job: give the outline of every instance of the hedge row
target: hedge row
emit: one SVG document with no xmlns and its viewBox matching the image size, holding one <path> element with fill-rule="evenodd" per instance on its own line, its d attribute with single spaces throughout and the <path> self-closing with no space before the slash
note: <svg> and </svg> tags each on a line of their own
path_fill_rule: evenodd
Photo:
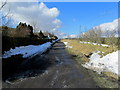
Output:
<svg viewBox="0 0 120 90">
<path fill-rule="evenodd" d="M 11 50 L 9 49 L 11 48 L 15 49 L 13 48 L 21 46 L 34 45 L 39 45 L 47 42 L 51 42 L 53 40 L 49 39 L 41 39 L 26 37 L 13 37 L 3 36 L 2 39 L 2 53 L 5 51 Z"/>
</svg>

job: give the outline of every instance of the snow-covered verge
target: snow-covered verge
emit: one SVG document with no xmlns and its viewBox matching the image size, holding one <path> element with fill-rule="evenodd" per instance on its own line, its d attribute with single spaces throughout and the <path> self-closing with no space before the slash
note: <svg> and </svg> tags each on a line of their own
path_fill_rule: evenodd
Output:
<svg viewBox="0 0 120 90">
<path fill-rule="evenodd" d="M 89 59 L 91 60 L 87 63 L 82 65 L 83 66 L 86 68 L 93 70 L 99 73 L 104 72 L 111 72 L 118 75 L 119 77 L 120 75 L 120 73 L 117 72 L 120 72 L 120 67 L 118 67 L 118 61 L 119 63 L 118 59 L 119 61 L 118 57 L 120 54 L 120 50 L 109 54 L 108 54 L 105 56 L 101 58 L 99 57 L 101 57 L 98 53 L 100 52 L 93 53 Z"/>
<path fill-rule="evenodd" d="M 46 43 L 45 43 L 41 45 L 33 45 L 23 46 L 17 47 L 14 49 L 11 48 L 9 51 L 4 52 L 4 55 L 3 53 L 2 58 L 7 58 L 13 56 L 11 55 L 15 55 L 22 54 L 23 56 L 23 58 L 33 57 L 34 56 L 38 54 L 38 53 L 41 54 L 51 47 L 51 44 L 53 43 L 48 42 Z M 60 39 L 55 40 L 53 41 L 54 43 Z"/>
<path fill-rule="evenodd" d="M 85 44 L 90 44 L 95 45 L 99 45 L 107 47 L 111 47 L 109 45 L 105 44 L 101 44 L 89 42 L 80 41 L 80 43 Z"/>
<path fill-rule="evenodd" d="M 61 39 L 55 39 L 57 40 L 53 40 L 52 43 L 55 43 Z"/>
<path fill-rule="evenodd" d="M 68 42 L 63 42 L 66 46 L 68 48 L 72 48 L 72 46 L 70 46 L 69 47 Z"/>
</svg>

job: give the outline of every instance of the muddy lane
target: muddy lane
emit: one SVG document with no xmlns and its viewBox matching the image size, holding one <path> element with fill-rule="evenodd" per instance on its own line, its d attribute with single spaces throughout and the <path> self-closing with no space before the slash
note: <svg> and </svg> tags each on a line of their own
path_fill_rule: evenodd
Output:
<svg viewBox="0 0 120 90">
<path fill-rule="evenodd" d="M 47 68 L 44 73 L 42 73 L 37 76 L 31 77 L 27 77 L 23 79 L 25 80 L 20 81 L 20 80 L 13 82 L 15 83 L 9 84 L 3 83 L 3 87 L 14 88 L 95 88 L 97 87 L 95 83 L 84 68 L 78 64 L 75 60 L 74 61 L 72 57 L 65 49 L 65 45 L 61 42 L 60 41 L 54 45 L 50 51 L 46 54 L 44 59 L 49 59 L 49 60 L 52 64 L 48 67 Z M 39 56 L 38 54 L 36 62 L 37 61 L 36 65 L 37 64 L 38 64 L 40 60 Z"/>
</svg>

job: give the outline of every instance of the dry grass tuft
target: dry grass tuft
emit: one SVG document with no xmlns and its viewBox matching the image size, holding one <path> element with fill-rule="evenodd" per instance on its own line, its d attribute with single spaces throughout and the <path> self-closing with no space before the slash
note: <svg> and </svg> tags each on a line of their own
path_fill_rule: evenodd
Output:
<svg viewBox="0 0 120 90">
<path fill-rule="evenodd" d="M 117 50 L 117 48 L 111 47 L 105 47 L 97 45 L 87 44 L 83 44 L 79 42 L 81 41 L 77 40 L 67 39 L 63 39 L 62 42 L 68 42 L 68 45 L 72 46 L 74 48 L 71 48 L 72 51 L 78 54 L 80 53 L 87 54 L 97 51 L 101 51 L 100 55 L 101 53 L 101 55 L 105 55 Z M 105 53 L 102 53 L 103 52 Z"/>
</svg>

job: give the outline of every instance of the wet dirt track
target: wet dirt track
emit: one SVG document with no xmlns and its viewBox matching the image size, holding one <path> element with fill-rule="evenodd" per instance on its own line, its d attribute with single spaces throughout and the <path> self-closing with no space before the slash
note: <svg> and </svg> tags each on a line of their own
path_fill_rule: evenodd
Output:
<svg viewBox="0 0 120 90">
<path fill-rule="evenodd" d="M 71 55 L 65 50 L 65 45 L 61 42 L 60 41 L 54 45 L 50 51 L 41 58 L 40 59 L 41 55 L 37 55 L 34 61 L 34 65 L 32 62 L 31 66 L 29 64 L 29 67 L 36 67 L 37 68 L 31 70 L 35 72 L 33 73 L 39 72 L 43 70 L 44 70 L 44 72 L 39 74 L 40 75 L 35 76 L 27 77 L 23 79 L 21 80 L 23 81 L 17 80 L 19 81 L 15 81 L 11 84 L 8 84 L 3 82 L 3 87 L 6 88 L 6 87 L 9 88 L 94 88 L 98 87 L 96 85 L 85 69 L 81 66 L 74 60 L 73 59 Z M 38 67 L 40 67 L 44 64 L 39 64 L 42 58 L 46 60 L 44 61 L 50 62 L 48 66 L 48 63 L 44 63 L 46 66 L 46 68 L 42 68 L 42 70 Z"/>
</svg>

